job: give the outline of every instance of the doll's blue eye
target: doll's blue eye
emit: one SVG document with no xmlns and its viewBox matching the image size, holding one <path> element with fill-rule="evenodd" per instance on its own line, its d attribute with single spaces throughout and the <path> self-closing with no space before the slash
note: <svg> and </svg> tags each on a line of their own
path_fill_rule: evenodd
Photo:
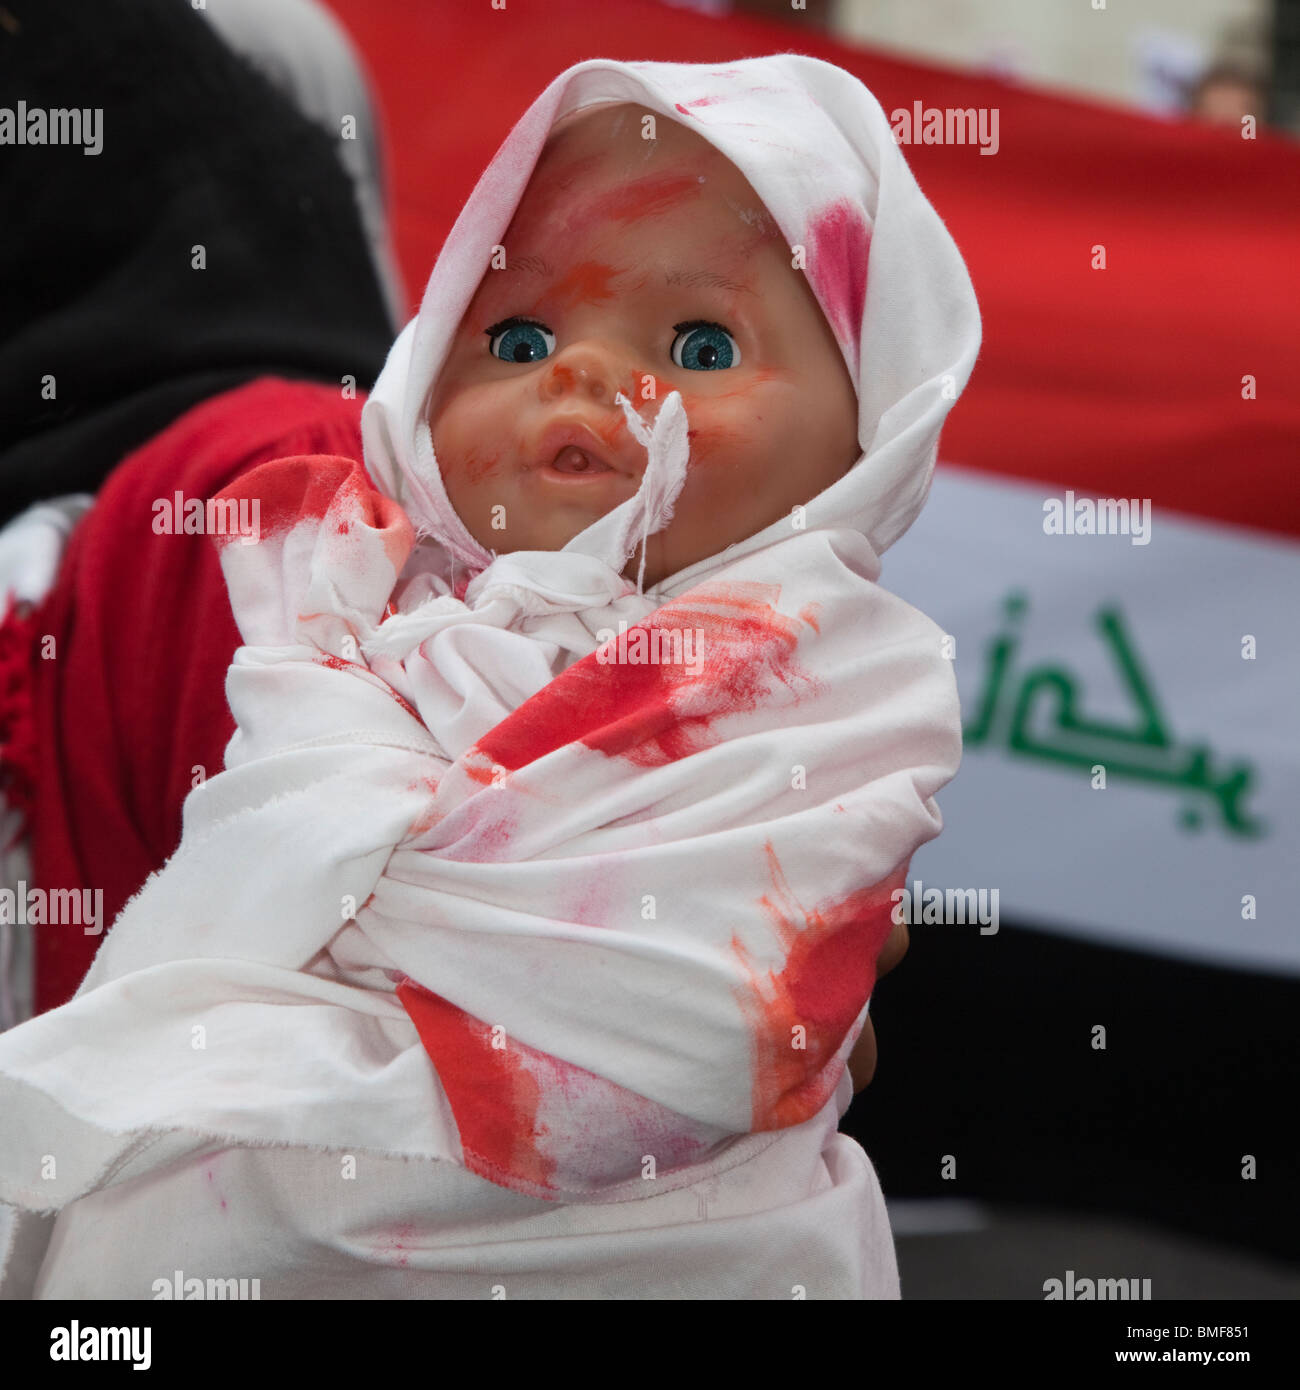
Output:
<svg viewBox="0 0 1300 1390">
<path fill-rule="evenodd" d="M 524 363 L 536 361 L 546 357 L 555 349 L 556 337 L 551 331 L 535 321 L 515 318 L 505 320 L 486 330 L 490 340 L 489 349 L 493 356 L 507 362 Z"/>
<path fill-rule="evenodd" d="M 674 325 L 676 335 L 671 350 L 671 358 L 676 365 L 691 370 L 722 370 L 738 364 L 740 360 L 740 350 L 733 337 L 721 325 L 707 321 L 689 321 Z"/>
<path fill-rule="evenodd" d="M 674 325 L 676 335 L 671 350 L 672 361 L 678 366 L 691 370 L 721 370 L 740 364 L 740 350 L 731 334 L 718 324 L 705 321 L 692 321 Z"/>
</svg>

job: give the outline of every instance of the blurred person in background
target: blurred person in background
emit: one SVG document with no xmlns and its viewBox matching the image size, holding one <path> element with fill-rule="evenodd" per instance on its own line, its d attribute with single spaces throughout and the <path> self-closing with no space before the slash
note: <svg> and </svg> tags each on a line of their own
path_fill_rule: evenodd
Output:
<svg viewBox="0 0 1300 1390">
<path fill-rule="evenodd" d="M 1216 62 L 1205 71 L 1188 95 L 1189 112 L 1193 117 L 1209 124 L 1240 127 L 1243 118 L 1250 116 L 1263 123 L 1267 105 L 1264 89 L 1256 77 L 1240 65 Z"/>
</svg>

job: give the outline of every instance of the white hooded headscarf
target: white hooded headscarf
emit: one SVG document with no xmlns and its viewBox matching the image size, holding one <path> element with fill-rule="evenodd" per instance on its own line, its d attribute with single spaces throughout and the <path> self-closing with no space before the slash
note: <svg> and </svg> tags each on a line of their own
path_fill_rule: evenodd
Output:
<svg viewBox="0 0 1300 1390">
<path fill-rule="evenodd" d="M 362 418 L 369 483 L 354 461 L 316 458 L 266 464 L 223 494 L 261 502 L 261 543 L 226 545 L 222 558 L 243 640 L 227 682 L 238 727 L 223 770 L 187 799 L 181 848 L 120 915 L 74 1000 L 0 1037 L 0 1200 L 15 1208 L 2 1272 L 6 1291 L 141 1297 L 174 1273 L 262 1279 L 262 1296 L 489 1296 L 678 1296 L 896 1296 L 892 1246 L 874 1169 L 836 1125 L 852 1094 L 844 1065 L 859 1033 L 910 855 L 941 828 L 934 793 L 955 773 L 961 746 L 955 683 L 938 628 L 877 584 L 880 554 L 912 523 L 928 491 L 942 419 L 969 375 L 979 343 L 978 309 L 958 252 L 906 167 L 878 102 L 849 74 L 812 58 L 784 55 L 717 66 L 587 61 L 560 75 L 519 121 L 475 189 L 438 259 L 417 318 L 401 333 Z M 804 264 L 858 390 L 861 460 L 804 510 L 644 591 L 621 574 L 639 544 L 665 523 L 689 466 L 684 409 L 674 392 L 651 419 L 625 413 L 650 457 L 640 492 L 557 551 L 489 554 L 469 535 L 446 500 L 427 423 L 429 397 L 454 335 L 557 119 L 594 102 L 631 102 L 697 130 L 741 169 Z M 699 635 L 699 662 L 682 661 L 682 636 Z"/>
<path fill-rule="evenodd" d="M 883 109 L 857 79 L 838 67 L 793 53 L 715 66 L 594 60 L 576 65 L 554 80 L 516 125 L 466 202 L 431 275 L 418 315 L 401 334 L 362 416 L 367 465 L 376 482 L 456 558 L 475 571 L 493 559 L 465 530 L 447 499 L 436 465 L 428 421 L 429 398 L 462 317 L 514 214 L 551 129 L 562 117 L 599 103 L 632 102 L 658 117 L 679 121 L 717 147 L 750 181 L 791 247 L 800 247 L 811 287 L 831 325 L 858 395 L 861 463 L 807 505 L 806 527 L 859 531 L 879 556 L 911 526 L 929 491 L 941 423 L 971 374 L 980 340 L 979 311 L 961 255 L 901 156 Z M 564 548 L 571 554 L 599 554 L 613 529 L 605 518 Z M 728 560 L 789 537 L 788 518 L 726 551 Z M 658 592 L 677 592 L 718 565 L 716 557 L 672 577 Z M 628 519 L 641 520 L 640 498 L 623 505 Z"/>
</svg>

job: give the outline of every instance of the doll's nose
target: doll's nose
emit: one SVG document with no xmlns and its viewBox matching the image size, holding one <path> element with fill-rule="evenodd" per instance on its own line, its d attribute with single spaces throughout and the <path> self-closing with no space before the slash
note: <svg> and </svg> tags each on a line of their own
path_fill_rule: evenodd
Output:
<svg viewBox="0 0 1300 1390">
<path fill-rule="evenodd" d="M 628 370 L 621 370 L 621 362 L 618 354 L 593 342 L 570 343 L 564 350 L 553 355 L 539 379 L 539 394 L 543 402 L 552 402 L 572 393 L 597 403 L 612 404 L 614 396 L 620 388 L 620 375 L 625 377 Z"/>
</svg>

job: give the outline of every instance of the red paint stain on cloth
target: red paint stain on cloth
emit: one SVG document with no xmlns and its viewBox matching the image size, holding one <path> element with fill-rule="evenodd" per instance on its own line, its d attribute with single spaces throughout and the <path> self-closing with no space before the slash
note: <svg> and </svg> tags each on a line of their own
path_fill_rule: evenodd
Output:
<svg viewBox="0 0 1300 1390">
<path fill-rule="evenodd" d="M 261 539 L 284 533 L 305 518 L 321 520 L 332 510 L 340 514 L 336 534 L 349 534 L 353 523 L 384 532 L 384 545 L 399 572 L 414 541 L 413 527 L 400 505 L 374 488 L 360 463 L 340 456 L 314 455 L 274 460 L 253 469 L 216 495 L 216 501 L 257 502 Z M 221 544 L 242 543 L 237 532 L 213 537 Z"/>
<path fill-rule="evenodd" d="M 537 1149 L 539 1088 L 516 1048 L 494 1048 L 492 1028 L 408 978 L 396 986 L 398 998 L 416 1026 L 420 1039 L 437 1070 L 458 1126 L 467 1168 L 499 1184 L 505 1178 L 514 1178 L 533 1188 L 550 1189 L 554 1164 Z"/>
<path fill-rule="evenodd" d="M 421 719 L 418 713 L 402 695 L 378 677 L 373 675 L 366 666 L 329 653 L 323 653 L 315 658 L 315 662 L 332 670 L 352 672 L 363 678 L 367 677 L 376 684 L 408 714 L 417 721 Z"/>
<path fill-rule="evenodd" d="M 226 1198 L 219 1192 L 213 1193 L 218 1197 L 220 1204 L 220 1208 L 223 1212 L 228 1210 L 228 1204 Z M 207 1182 L 215 1187 L 215 1176 L 212 1168 L 210 1166 L 206 1171 Z"/>
<path fill-rule="evenodd" d="M 523 1044 L 502 1032 L 502 1046 L 493 1047 L 493 1029 L 407 977 L 397 985 L 397 996 L 413 1021 L 447 1095 L 459 1131 L 466 1167 L 496 1184 L 550 1200 L 565 1192 L 587 1191 L 642 1177 L 645 1155 L 653 1154 L 661 1175 L 696 1163 L 722 1136 L 653 1101 L 573 1063 Z M 538 1115 L 544 1099 L 553 1118 L 565 1116 L 563 1132 L 552 1135 Z M 569 1154 L 567 1169 L 547 1149 Z"/>
<path fill-rule="evenodd" d="M 776 611 L 779 585 L 737 583 L 699 586 L 659 609 L 625 636 L 631 644 L 638 629 L 676 657 L 676 634 L 691 633 L 701 659 L 698 671 L 682 660 L 640 663 L 619 661 L 616 643 L 606 644 L 604 663 L 593 652 L 561 674 L 488 733 L 465 758 L 481 767 L 483 759 L 512 771 L 575 741 L 611 757 L 620 756 L 641 767 L 660 767 L 717 744 L 716 721 L 725 716 L 750 711 L 783 693 L 796 699 L 816 688 L 816 681 L 797 666 L 794 659 L 803 624 Z"/>
<path fill-rule="evenodd" d="M 753 1131 L 758 1132 L 797 1125 L 812 1117 L 826 1104 L 839 1081 L 840 1069 L 829 1065 L 874 987 L 877 959 L 894 927 L 892 892 L 905 884 L 906 863 L 880 882 L 835 901 L 824 901 L 806 910 L 793 895 L 770 841 L 766 847 L 772 887 L 758 902 L 773 925 L 784 952 L 784 965 L 778 970 L 758 968 L 736 936 L 731 944 L 750 980 L 738 998 L 753 1028 Z"/>
<path fill-rule="evenodd" d="M 399 503 L 374 488 L 360 462 L 339 456 L 315 455 L 276 459 L 252 470 L 215 496 L 216 503 L 257 505 L 258 542 L 285 535 L 303 520 L 324 521 L 333 514 L 332 536 L 363 544 L 366 532 L 377 533 L 395 576 L 400 573 L 414 545 L 414 528 Z M 212 537 L 220 547 L 244 541 L 235 530 Z"/>
<path fill-rule="evenodd" d="M 864 305 L 870 233 L 860 208 L 846 198 L 839 198 L 812 217 L 806 232 L 807 252 L 807 273 L 840 341 L 854 348 L 858 342 Z"/>
</svg>

